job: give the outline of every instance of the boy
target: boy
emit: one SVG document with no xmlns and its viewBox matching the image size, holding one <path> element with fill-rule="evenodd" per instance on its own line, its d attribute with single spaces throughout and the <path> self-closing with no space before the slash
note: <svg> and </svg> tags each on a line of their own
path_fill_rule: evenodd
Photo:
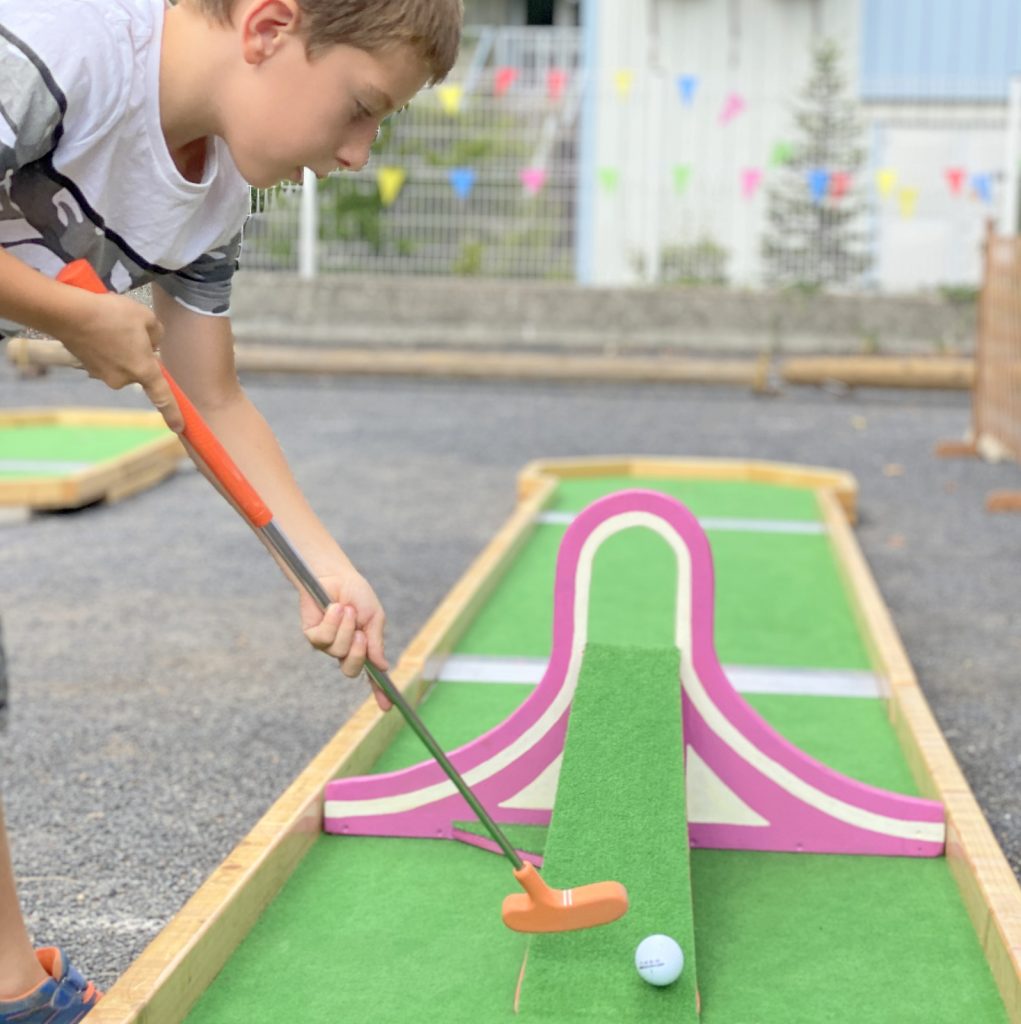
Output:
<svg viewBox="0 0 1021 1024">
<path fill-rule="evenodd" d="M 171 8 L 162 0 L 0 0 L 0 334 L 28 325 L 61 339 L 91 375 L 116 389 L 137 381 L 174 431 L 184 428 L 181 415 L 159 369 L 161 358 L 267 503 L 335 601 L 323 616 L 305 595 L 300 602 L 301 624 L 309 643 L 339 661 L 345 675 L 357 677 L 367 657 L 384 668 L 384 614 L 376 595 L 308 507 L 269 428 L 241 389 L 235 376 L 228 309 L 230 288 L 251 186 L 268 187 L 285 178 L 300 181 L 304 166 L 320 175 L 364 166 L 383 118 L 409 101 L 426 84 L 444 79 L 457 54 L 462 0 L 182 0 Z M 33 951 L 21 916 L 0 812 L 0 1022 L 72 1024 L 88 1013 L 100 996 L 56 949 Z M 53 281 L 62 265 L 86 257 L 113 293 L 153 281 L 153 312 L 121 294 L 95 295 Z"/>
</svg>

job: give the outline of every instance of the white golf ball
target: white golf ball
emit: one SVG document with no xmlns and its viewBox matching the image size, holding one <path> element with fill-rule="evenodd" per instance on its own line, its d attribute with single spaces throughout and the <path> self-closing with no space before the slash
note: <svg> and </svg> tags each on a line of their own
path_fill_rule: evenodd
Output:
<svg viewBox="0 0 1021 1024">
<path fill-rule="evenodd" d="M 635 958 L 636 968 L 643 979 L 650 984 L 660 987 L 670 985 L 681 975 L 684 964 L 684 954 L 678 943 L 671 937 L 661 934 L 653 934 L 642 940 L 636 949 Z"/>
</svg>

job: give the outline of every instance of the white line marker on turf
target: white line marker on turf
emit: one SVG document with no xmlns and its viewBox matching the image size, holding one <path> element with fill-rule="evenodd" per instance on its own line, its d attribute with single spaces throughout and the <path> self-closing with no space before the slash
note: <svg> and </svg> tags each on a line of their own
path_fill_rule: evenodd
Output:
<svg viewBox="0 0 1021 1024">
<path fill-rule="evenodd" d="M 699 517 L 698 521 L 704 530 L 815 535 L 825 533 L 825 525 L 818 522 L 790 520 L 747 519 L 735 517 Z M 575 513 L 550 511 L 539 514 L 536 518 L 537 523 L 545 525 L 569 525 L 575 517 Z"/>
<path fill-rule="evenodd" d="M 795 696 L 825 696 L 875 699 L 884 695 L 884 688 L 879 677 L 869 671 L 853 670 L 744 666 L 724 665 L 727 677 L 739 692 L 749 694 L 765 694 Z M 435 681 L 449 683 L 536 684 L 540 682 L 546 669 L 547 660 L 542 658 L 508 657 L 454 654 L 446 659 L 435 674 Z"/>
</svg>

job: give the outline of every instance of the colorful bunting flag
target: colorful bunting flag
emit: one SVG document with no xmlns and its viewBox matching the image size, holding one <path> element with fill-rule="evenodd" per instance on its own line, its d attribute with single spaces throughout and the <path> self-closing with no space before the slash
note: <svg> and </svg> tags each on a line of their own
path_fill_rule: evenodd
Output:
<svg viewBox="0 0 1021 1024">
<path fill-rule="evenodd" d="M 598 174 L 599 182 L 606 191 L 611 192 L 615 191 L 619 183 L 619 169 L 612 167 L 603 167 L 598 170 Z"/>
<path fill-rule="evenodd" d="M 688 164 L 682 164 L 673 166 L 673 179 L 675 190 L 678 194 L 683 194 L 687 187 L 691 174 L 691 166 Z"/>
<path fill-rule="evenodd" d="M 906 218 L 911 218 L 914 214 L 916 208 L 919 191 L 917 187 L 909 187 L 905 186 L 900 189 L 898 193 L 898 201 L 901 215 Z"/>
<path fill-rule="evenodd" d="M 457 198 L 463 200 L 467 200 L 472 192 L 476 178 L 476 171 L 470 167 L 455 167 L 450 170 L 448 175 L 451 186 Z"/>
<path fill-rule="evenodd" d="M 763 172 L 761 168 L 755 167 L 744 168 L 741 172 L 741 186 L 742 194 L 745 199 L 749 199 L 753 198 L 758 190 L 763 178 Z"/>
<path fill-rule="evenodd" d="M 617 93 L 620 98 L 625 100 L 629 98 L 632 88 L 634 80 L 634 72 L 629 69 L 619 69 L 614 74 L 614 84 Z"/>
<path fill-rule="evenodd" d="M 406 178 L 406 172 L 402 168 L 390 166 L 384 166 L 379 168 L 376 175 L 378 188 L 382 203 L 386 207 L 390 206 L 397 200 Z"/>
<path fill-rule="evenodd" d="M 846 195 L 850 189 L 852 180 L 850 173 L 845 171 L 834 171 L 830 177 L 830 195 L 835 198 L 839 199 Z"/>
<path fill-rule="evenodd" d="M 944 173 L 949 189 L 953 195 L 960 195 L 964 184 L 966 173 L 965 169 L 959 166 L 947 167 Z"/>
<path fill-rule="evenodd" d="M 568 73 L 564 70 L 553 68 L 548 71 L 547 76 L 547 94 L 549 99 L 554 102 L 559 101 L 562 97 L 568 82 Z"/>
<path fill-rule="evenodd" d="M 438 87 L 437 92 L 443 111 L 450 116 L 454 116 L 460 113 L 464 91 L 461 85 L 453 84 L 443 85 Z"/>
<path fill-rule="evenodd" d="M 725 100 L 719 118 L 721 124 L 728 124 L 732 121 L 744 111 L 746 107 L 746 103 L 743 97 L 738 92 L 731 92 Z"/>
<path fill-rule="evenodd" d="M 810 192 L 813 202 L 818 204 L 822 202 L 828 192 L 830 179 L 830 172 L 824 168 L 811 168 L 806 173 L 807 180 Z"/>
<path fill-rule="evenodd" d="M 782 140 L 775 143 L 772 150 L 770 161 L 772 166 L 780 166 L 785 165 L 793 159 L 794 152 L 794 148 L 792 144 Z"/>
<path fill-rule="evenodd" d="M 890 168 L 884 168 L 879 170 L 876 174 L 876 184 L 880 194 L 884 197 L 889 197 L 892 193 L 897 184 L 898 176 L 897 172 Z"/>
<path fill-rule="evenodd" d="M 677 77 L 676 82 L 681 102 L 686 106 L 691 106 L 694 101 L 699 82 L 698 76 L 691 74 L 682 74 Z"/>
<path fill-rule="evenodd" d="M 523 168 L 519 173 L 519 177 L 526 192 L 531 196 L 537 195 L 545 185 L 547 177 L 547 172 L 545 168 L 537 167 Z"/>
<path fill-rule="evenodd" d="M 973 174 L 971 178 L 971 183 L 974 193 L 978 199 L 986 203 L 992 202 L 992 179 L 990 174 L 982 172 Z"/>
<path fill-rule="evenodd" d="M 504 96 L 515 82 L 518 76 L 518 71 L 515 67 L 505 66 L 497 68 L 494 74 L 494 95 L 499 98 Z"/>
</svg>

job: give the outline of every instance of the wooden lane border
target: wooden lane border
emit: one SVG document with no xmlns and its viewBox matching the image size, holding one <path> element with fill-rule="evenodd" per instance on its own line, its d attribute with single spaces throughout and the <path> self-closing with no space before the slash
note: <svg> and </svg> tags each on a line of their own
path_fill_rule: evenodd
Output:
<svg viewBox="0 0 1021 1024">
<path fill-rule="evenodd" d="M 842 572 L 876 669 L 888 682 L 890 717 L 905 754 L 924 794 L 943 801 L 948 810 L 948 860 L 1013 1024 L 1021 1024 L 1021 891 L 923 697 L 887 608 L 850 527 L 856 512 L 857 487 L 852 475 L 840 471 L 755 461 L 653 459 L 624 456 L 598 459 L 543 460 L 530 463 L 518 474 L 518 508 L 439 606 L 404 653 L 392 677 L 415 704 L 427 693 L 436 663 L 450 650 L 535 529 L 536 517 L 547 506 L 560 479 L 609 475 L 759 481 L 814 489 Z M 90 1016 L 90 1024 L 177 1024 L 182 1021 L 312 845 L 321 828 L 323 787 L 331 779 L 368 770 L 402 724 L 391 715 L 381 715 L 370 699 L 350 719 L 119 980 Z"/>
<path fill-rule="evenodd" d="M 965 356 L 824 356 L 774 357 L 767 353 L 756 356 L 713 357 L 667 353 L 647 354 L 574 352 L 567 350 L 553 352 L 501 351 L 474 349 L 369 346 L 245 343 L 236 345 L 235 363 L 242 372 L 363 374 L 522 380 L 536 379 L 709 384 L 743 386 L 757 392 L 772 391 L 780 382 L 795 385 L 843 384 L 847 386 L 946 389 L 970 389 L 975 379 L 975 360 Z M 7 342 L 7 359 L 23 373 L 38 372 L 50 366 L 78 367 L 80 363 L 55 339 L 16 337 Z"/>
<path fill-rule="evenodd" d="M 186 454 L 178 438 L 169 431 L 120 455 L 68 474 L 0 480 L 0 506 L 16 506 L 37 509 L 74 509 L 101 500 L 115 502 L 151 486 L 170 475 Z M 48 426 L 146 428 L 163 427 L 163 420 L 158 412 L 89 409 L 81 408 L 60 408 L 56 409 L 29 409 L 0 412 L 0 430 L 34 426 Z"/>
<path fill-rule="evenodd" d="M 832 492 L 819 491 L 819 501 L 841 572 L 878 675 L 887 683 L 889 716 L 906 758 L 923 795 L 943 802 L 947 817 L 947 860 L 1005 1005 L 1011 1024 L 1021 1023 L 1021 888 L 990 828 L 924 696 L 889 611 L 854 536 Z"/>
</svg>

